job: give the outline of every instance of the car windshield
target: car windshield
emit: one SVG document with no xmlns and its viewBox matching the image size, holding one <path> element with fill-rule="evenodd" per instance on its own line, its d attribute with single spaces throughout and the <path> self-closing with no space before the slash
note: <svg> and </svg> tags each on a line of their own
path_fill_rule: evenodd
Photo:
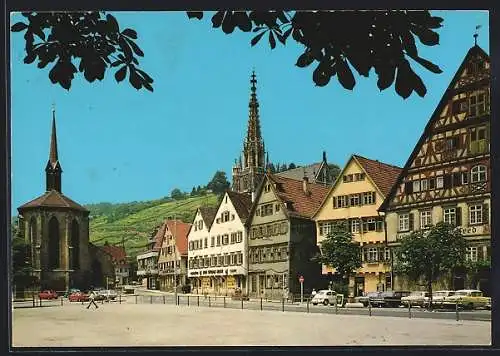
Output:
<svg viewBox="0 0 500 356">
<path fill-rule="evenodd" d="M 425 292 L 419 291 L 414 291 L 413 293 L 412 291 L 410 295 L 413 296 L 424 296 L 425 294 Z"/>
<path fill-rule="evenodd" d="M 454 294 L 454 292 L 446 291 L 436 291 L 438 292 L 434 292 L 433 295 L 433 296 L 437 297 L 435 296 L 450 296 Z"/>
<path fill-rule="evenodd" d="M 466 291 L 457 291 L 455 294 L 455 295 L 464 296 L 468 295 L 469 293 Z"/>
</svg>

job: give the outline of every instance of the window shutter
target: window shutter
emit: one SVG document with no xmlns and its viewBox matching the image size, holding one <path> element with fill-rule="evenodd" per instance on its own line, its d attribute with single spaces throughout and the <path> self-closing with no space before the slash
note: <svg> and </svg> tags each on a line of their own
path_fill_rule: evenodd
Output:
<svg viewBox="0 0 500 356">
<path fill-rule="evenodd" d="M 379 232 L 383 231 L 383 220 L 378 220 L 376 223 L 376 231 Z"/>
<path fill-rule="evenodd" d="M 429 189 L 435 189 L 436 183 L 436 179 L 434 178 L 430 178 L 429 181 Z"/>
<path fill-rule="evenodd" d="M 337 208 L 337 197 L 333 197 L 333 207 L 334 209 Z"/>
<path fill-rule="evenodd" d="M 374 204 L 376 204 L 376 192 L 371 192 L 372 196 L 373 205 Z"/>
<path fill-rule="evenodd" d="M 411 213 L 409 215 L 409 230 L 412 231 L 414 230 L 414 215 L 415 214 Z"/>
<path fill-rule="evenodd" d="M 445 174 L 443 177 L 443 187 L 444 189 L 448 189 L 451 188 L 451 174 Z"/>
<path fill-rule="evenodd" d="M 457 207 L 456 210 L 456 226 L 461 226 L 462 222 L 462 211 L 460 207 Z"/>
<path fill-rule="evenodd" d="M 459 172 L 454 172 L 453 175 L 453 185 L 454 187 L 461 186 L 461 173 Z"/>
<path fill-rule="evenodd" d="M 366 248 L 364 248 L 362 249 L 363 253 L 363 261 L 366 261 L 364 262 L 368 261 L 368 249 Z"/>
<path fill-rule="evenodd" d="M 478 258 L 478 261 L 480 261 L 484 259 L 483 248 L 483 246 L 477 246 L 478 256 L 477 254 Z"/>
<path fill-rule="evenodd" d="M 345 200 L 346 198 L 346 207 L 349 207 L 350 205 L 350 199 L 351 195 L 346 195 L 345 198 L 346 196 Z"/>
<path fill-rule="evenodd" d="M 486 248 L 486 254 L 485 259 L 487 260 L 491 259 L 491 248 L 492 247 L 488 246 Z"/>
<path fill-rule="evenodd" d="M 384 260 L 384 254 L 383 256 L 384 250 L 384 249 L 380 247 L 377 248 L 378 256 L 377 255 L 378 259 L 379 262 Z"/>
<path fill-rule="evenodd" d="M 408 194 L 414 193 L 413 192 L 413 182 L 410 181 L 405 183 L 405 193 Z"/>
<path fill-rule="evenodd" d="M 488 224 L 489 222 L 489 205 L 487 204 L 483 204 L 483 210 L 482 208 L 483 218 L 483 224 Z"/>
</svg>

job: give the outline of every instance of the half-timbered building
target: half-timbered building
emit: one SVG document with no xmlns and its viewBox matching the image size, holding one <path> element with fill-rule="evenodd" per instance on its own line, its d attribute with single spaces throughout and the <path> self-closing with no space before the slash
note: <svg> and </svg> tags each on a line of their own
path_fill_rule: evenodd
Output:
<svg viewBox="0 0 500 356">
<path fill-rule="evenodd" d="M 490 57 L 476 44 L 468 52 L 430 119 L 396 183 L 379 209 L 385 212 L 388 232 L 388 240 L 394 247 L 401 237 L 415 230 L 421 230 L 442 221 L 458 226 L 468 242 L 466 259 L 472 261 L 489 260 L 491 239 L 489 218 L 490 212 L 491 173 L 490 164 Z M 467 275 L 464 270 L 456 270 L 437 284 L 442 287 L 457 289 L 468 287 L 480 288 L 488 294 L 487 276 Z M 410 282 L 400 276 L 393 276 L 395 288 L 411 288 Z"/>
</svg>

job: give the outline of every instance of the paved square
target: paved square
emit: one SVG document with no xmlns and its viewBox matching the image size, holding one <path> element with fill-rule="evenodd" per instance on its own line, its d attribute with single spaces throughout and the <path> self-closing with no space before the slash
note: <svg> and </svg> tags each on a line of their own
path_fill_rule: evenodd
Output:
<svg viewBox="0 0 500 356">
<path fill-rule="evenodd" d="M 262 311 L 153 304 L 99 304 L 99 309 L 88 310 L 79 303 L 52 307 L 15 309 L 13 313 L 13 346 L 195 346 L 261 346 L 290 346 L 399 345 L 491 345 L 491 323 L 482 321 L 463 321 L 428 319 L 409 319 L 398 317 L 384 317 L 267 311 Z"/>
</svg>

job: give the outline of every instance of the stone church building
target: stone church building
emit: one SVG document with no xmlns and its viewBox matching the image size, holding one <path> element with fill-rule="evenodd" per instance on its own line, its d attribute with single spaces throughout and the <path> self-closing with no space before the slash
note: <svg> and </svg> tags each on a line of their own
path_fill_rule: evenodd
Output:
<svg viewBox="0 0 500 356">
<path fill-rule="evenodd" d="M 46 189 L 45 193 L 33 200 L 18 207 L 20 232 L 31 247 L 31 256 L 34 275 L 38 278 L 40 289 L 52 289 L 58 291 L 64 291 L 74 287 L 82 289 L 86 289 L 100 281 L 102 277 L 99 272 L 106 268 L 101 265 L 109 263 L 90 251 L 94 246 L 89 245 L 89 210 L 62 194 L 62 168 L 58 155 L 55 114 L 53 109 L 52 129 L 49 158 L 45 169 L 46 177 Z"/>
</svg>

